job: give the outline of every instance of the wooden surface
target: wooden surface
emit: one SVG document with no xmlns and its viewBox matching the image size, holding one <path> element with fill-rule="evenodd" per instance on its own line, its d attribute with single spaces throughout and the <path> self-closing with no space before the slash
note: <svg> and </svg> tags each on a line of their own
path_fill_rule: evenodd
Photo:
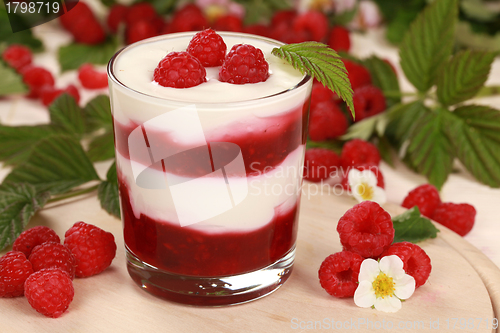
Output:
<svg viewBox="0 0 500 333">
<path fill-rule="evenodd" d="M 222 332 L 285 332 L 310 331 L 316 325 L 317 330 L 331 329 L 326 324 L 341 325 L 347 330 L 352 323 L 358 325 L 349 328 L 364 332 L 372 331 L 370 325 L 383 331 L 383 327 L 397 329 L 400 324 L 421 331 L 437 331 L 430 327 L 431 321 L 436 329 L 439 321 L 439 331 L 491 332 L 491 321 L 495 316 L 493 304 L 498 307 L 500 271 L 480 252 L 457 235 L 443 229 L 436 239 L 426 241 L 420 244 L 432 259 L 433 270 L 427 283 L 416 291 L 410 299 L 403 303 L 403 308 L 394 315 L 356 307 L 352 298 L 337 299 L 327 294 L 319 285 L 317 271 L 323 259 L 330 254 L 341 250 L 336 225 L 338 219 L 355 203 L 351 197 L 324 194 L 308 197 L 306 192 L 302 200 L 296 261 L 293 273 L 285 285 L 272 294 L 262 299 L 242 305 L 218 308 L 204 308 L 179 305 L 151 296 L 135 285 L 128 275 L 125 262 L 121 222 L 101 211 L 96 197 L 91 195 L 79 200 L 49 206 L 34 218 L 30 226 L 46 225 L 54 229 L 61 236 L 75 222 L 81 220 L 97 225 L 115 235 L 118 247 L 117 255 L 110 268 L 97 276 L 74 280 L 75 298 L 68 311 L 57 319 L 46 318 L 33 310 L 24 298 L 0 299 L 0 332 Z M 454 318 L 474 319 L 474 329 L 461 329 L 458 320 L 453 331 Z M 403 208 L 389 204 L 384 207 L 392 214 L 399 214 Z"/>
</svg>

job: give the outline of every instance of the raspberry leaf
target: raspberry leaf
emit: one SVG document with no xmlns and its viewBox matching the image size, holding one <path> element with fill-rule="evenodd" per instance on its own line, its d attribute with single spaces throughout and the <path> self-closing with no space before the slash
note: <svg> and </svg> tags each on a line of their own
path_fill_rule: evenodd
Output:
<svg viewBox="0 0 500 333">
<path fill-rule="evenodd" d="M 116 166 L 114 162 L 109 169 L 107 173 L 107 179 L 99 184 L 98 191 L 98 197 L 100 201 L 101 207 L 107 211 L 110 214 L 120 218 L 120 210 L 119 201 L 118 186 Z"/>
<path fill-rule="evenodd" d="M 386 128 L 385 133 L 389 141 L 393 142 L 398 149 L 401 149 L 403 145 L 413 133 L 418 122 L 417 120 L 430 111 L 421 101 L 416 101 L 408 104 L 398 104 L 387 111 L 389 119 L 389 122 Z"/>
<path fill-rule="evenodd" d="M 21 94 L 29 92 L 27 88 L 23 82 L 22 76 L 16 72 L 13 68 L 11 68 L 1 61 L 0 62 L 0 77 L 2 78 L 0 81 L 0 97 L 9 95 L 14 94 Z"/>
<path fill-rule="evenodd" d="M 66 93 L 65 93 L 60 96 L 50 105 L 49 110 L 51 121 L 52 124 L 60 128 L 65 132 L 78 138 L 81 138 L 85 130 L 84 118 L 81 109 L 73 97 Z"/>
<path fill-rule="evenodd" d="M 7 246 L 11 245 L 14 241 L 21 233 L 31 218 L 37 211 L 43 207 L 48 200 L 50 196 L 49 192 L 38 193 L 33 185 L 25 183 L 12 183 L 4 182 L 0 187 L 0 250 L 2 250 Z"/>
<path fill-rule="evenodd" d="M 98 45 L 89 45 L 74 43 L 60 48 L 58 52 L 58 59 L 62 71 L 77 69 L 84 63 L 89 63 L 99 65 L 106 65 L 111 57 L 115 54 L 119 47 L 118 41 L 114 39 L 110 39 L 103 43 Z"/>
<path fill-rule="evenodd" d="M 430 220 L 422 216 L 418 208 L 416 206 L 400 215 L 396 216 L 392 219 L 395 232 L 394 239 L 394 243 L 406 241 L 416 243 L 431 238 L 436 238 L 439 231 Z"/>
<path fill-rule="evenodd" d="M 90 132 L 103 128 L 107 131 L 112 131 L 112 119 L 111 114 L 110 101 L 109 96 L 105 95 L 99 95 L 87 103 L 83 110 L 86 117 L 86 127 L 88 132 Z"/>
<path fill-rule="evenodd" d="M 437 86 L 437 96 L 440 102 L 444 105 L 452 105 L 462 102 L 475 96 L 483 86 L 487 79 L 491 68 L 491 65 L 496 55 L 494 52 L 489 52 L 465 50 L 458 53 L 448 62 L 445 65 L 442 72 L 438 77 Z"/>
<path fill-rule="evenodd" d="M 103 161 L 111 159 L 115 157 L 114 136 L 112 131 L 108 131 L 103 134 L 93 138 L 89 145 L 88 149 L 87 154 L 92 162 Z"/>
<path fill-rule="evenodd" d="M 410 26 L 409 30 L 404 37 L 400 49 L 401 66 L 408 80 L 421 92 L 427 92 L 435 83 L 440 70 L 447 61 L 452 52 L 458 11 L 458 7 L 457 0 L 440 0 L 435 1 L 420 13 Z"/>
<path fill-rule="evenodd" d="M 278 48 L 272 49 L 272 54 L 287 61 L 296 69 L 300 70 L 301 73 L 306 73 L 320 82 L 334 92 L 346 102 L 354 118 L 355 114 L 352 100 L 353 92 L 347 74 L 345 67 L 339 55 L 335 51 L 324 44 L 314 41 L 284 45 Z"/>
<path fill-rule="evenodd" d="M 396 95 L 400 94 L 400 88 L 397 76 L 390 64 L 381 59 L 376 56 L 373 56 L 369 58 L 364 60 L 363 64 L 370 72 L 373 85 L 379 88 L 387 95 L 386 98 L 387 106 L 390 107 L 396 104 L 401 102 L 401 98 L 399 96 L 395 97 L 391 97 L 392 95 Z"/>
</svg>

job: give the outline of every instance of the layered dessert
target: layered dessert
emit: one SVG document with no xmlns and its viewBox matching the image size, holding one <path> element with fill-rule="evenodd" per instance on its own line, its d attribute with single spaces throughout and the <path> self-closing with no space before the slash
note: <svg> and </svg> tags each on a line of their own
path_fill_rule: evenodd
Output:
<svg viewBox="0 0 500 333">
<path fill-rule="evenodd" d="M 264 82 L 238 85 L 219 81 L 219 67 L 206 67 L 206 82 L 186 89 L 163 87 L 152 80 L 153 73 L 160 60 L 171 51 L 184 51 L 194 33 L 182 33 L 155 38 L 132 45 L 117 54 L 110 64 L 110 87 L 115 135 L 116 157 L 126 248 L 131 254 L 152 267 L 168 273 L 196 277 L 211 277 L 232 276 L 255 271 L 271 265 L 287 255 L 295 246 L 303 160 L 306 136 L 307 116 L 311 85 L 310 80 L 282 60 L 271 55 L 271 50 L 281 44 L 268 39 L 243 34 L 221 33 L 229 51 L 234 44 L 247 43 L 261 49 L 269 65 L 269 78 Z"/>
</svg>

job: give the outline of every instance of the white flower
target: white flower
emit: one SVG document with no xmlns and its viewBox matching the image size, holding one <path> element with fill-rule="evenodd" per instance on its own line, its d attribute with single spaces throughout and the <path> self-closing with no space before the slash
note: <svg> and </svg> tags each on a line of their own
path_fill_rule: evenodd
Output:
<svg viewBox="0 0 500 333">
<path fill-rule="evenodd" d="M 382 16 L 378 8 L 377 4 L 372 1 L 368 0 L 363 0 L 365 1 L 360 1 L 358 6 L 358 10 L 354 18 L 349 25 L 352 29 L 366 30 L 367 28 L 371 28 L 379 26 L 382 22 Z"/>
<path fill-rule="evenodd" d="M 415 281 L 413 277 L 405 273 L 402 260 L 397 255 L 391 255 L 382 258 L 378 261 L 371 259 L 365 259 L 361 264 L 358 278 L 359 284 L 354 295 L 354 301 L 357 306 L 367 308 L 374 306 L 377 310 L 385 312 L 396 312 L 402 307 L 401 300 L 407 299 L 414 293 L 415 287 Z"/>
<path fill-rule="evenodd" d="M 245 9 L 242 5 L 237 3 L 230 0 L 196 0 L 195 4 L 200 7 L 207 17 L 211 22 L 215 21 L 219 17 L 229 14 L 234 15 L 240 18 L 243 18 L 245 14 Z"/>
<path fill-rule="evenodd" d="M 385 192 L 383 188 L 377 186 L 377 178 L 374 172 L 369 169 L 360 171 L 352 167 L 348 174 L 348 183 L 351 192 L 354 197 L 358 202 L 367 201 L 373 201 L 381 205 L 386 202 L 386 196 Z"/>
</svg>

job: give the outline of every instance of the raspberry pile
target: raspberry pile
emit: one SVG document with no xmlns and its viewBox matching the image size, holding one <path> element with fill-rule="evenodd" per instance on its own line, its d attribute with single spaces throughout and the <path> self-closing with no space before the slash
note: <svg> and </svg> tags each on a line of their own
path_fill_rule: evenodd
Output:
<svg viewBox="0 0 500 333">
<path fill-rule="evenodd" d="M 367 258 L 379 259 L 389 255 L 396 255 L 402 260 L 405 273 L 415 278 L 417 288 L 426 283 L 432 268 L 430 259 L 423 249 L 417 245 L 408 242 L 394 243 L 394 230 L 391 216 L 379 204 L 369 201 L 363 201 L 350 209 L 340 218 L 337 227 L 343 250 L 327 257 L 322 263 L 318 272 L 320 284 L 327 293 L 336 297 L 353 297 L 358 285 L 358 277 L 362 261 Z"/>
<path fill-rule="evenodd" d="M 22 232 L 13 244 L 13 250 L 9 252 L 0 258 L 0 297 L 15 297 L 25 295 L 30 305 L 37 311 L 46 316 L 55 318 L 61 316 L 68 308 L 74 296 L 74 290 L 72 281 L 75 277 L 88 277 L 99 273 L 109 267 L 116 253 L 116 246 L 113 235 L 93 225 L 82 222 L 78 222 L 65 232 L 64 244 L 62 244 L 58 235 L 50 228 L 43 226 L 34 227 Z"/>
</svg>

